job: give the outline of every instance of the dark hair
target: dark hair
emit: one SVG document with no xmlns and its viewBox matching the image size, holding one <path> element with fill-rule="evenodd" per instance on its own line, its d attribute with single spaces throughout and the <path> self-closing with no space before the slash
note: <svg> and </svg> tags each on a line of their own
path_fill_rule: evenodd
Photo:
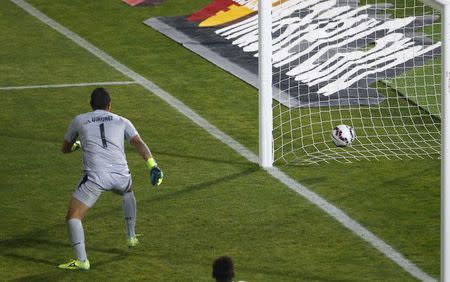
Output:
<svg viewBox="0 0 450 282">
<path fill-rule="evenodd" d="M 106 109 L 111 100 L 110 96 L 107 90 L 101 87 L 94 89 L 92 93 L 91 92 L 91 97 L 90 104 L 93 110 L 102 109 Z"/>
<path fill-rule="evenodd" d="M 231 258 L 227 256 L 223 256 L 218 258 L 213 262 L 213 266 L 212 277 L 216 279 L 216 281 L 225 282 L 231 281 L 234 277 L 234 266 Z"/>
</svg>

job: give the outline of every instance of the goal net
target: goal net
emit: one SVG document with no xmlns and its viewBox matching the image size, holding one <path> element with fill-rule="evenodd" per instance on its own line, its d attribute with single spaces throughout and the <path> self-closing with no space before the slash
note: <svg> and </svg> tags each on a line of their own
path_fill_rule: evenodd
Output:
<svg viewBox="0 0 450 282">
<path fill-rule="evenodd" d="M 392 159 L 440 157 L 441 100 L 441 18 L 438 11 L 416 0 L 387 1 L 371 0 L 273 0 L 272 8 L 273 135 L 274 159 L 307 164 L 332 161 L 349 162 L 356 160 Z M 258 57 L 258 43 L 253 40 L 258 31 L 254 26 L 255 16 L 217 32 L 230 39 L 246 52 L 253 52 Z M 334 145 L 331 138 L 332 129 L 341 123 L 353 127 L 357 137 L 351 147 L 339 148 Z M 256 1 L 239 1 L 249 5 Z"/>
</svg>

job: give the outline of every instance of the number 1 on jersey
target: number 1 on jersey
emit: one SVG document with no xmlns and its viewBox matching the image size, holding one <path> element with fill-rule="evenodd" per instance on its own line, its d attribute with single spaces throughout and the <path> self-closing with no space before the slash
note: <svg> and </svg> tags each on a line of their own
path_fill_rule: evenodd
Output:
<svg viewBox="0 0 450 282">
<path fill-rule="evenodd" d="M 100 129 L 100 135 L 102 140 L 103 148 L 107 148 L 107 141 L 105 136 L 105 132 L 104 123 L 102 123 L 99 125 Z"/>
</svg>

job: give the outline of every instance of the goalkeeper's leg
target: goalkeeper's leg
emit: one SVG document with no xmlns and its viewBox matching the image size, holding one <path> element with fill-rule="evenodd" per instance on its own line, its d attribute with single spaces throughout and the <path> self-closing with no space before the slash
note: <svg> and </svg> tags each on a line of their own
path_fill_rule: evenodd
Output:
<svg viewBox="0 0 450 282">
<path fill-rule="evenodd" d="M 136 237 L 135 229 L 136 221 L 136 208 L 137 210 L 136 200 L 133 191 L 129 191 L 123 194 L 123 208 L 125 221 L 127 232 L 128 240 L 127 238 L 127 243 L 129 247 L 133 247 L 137 245 L 138 241 Z"/>
<path fill-rule="evenodd" d="M 81 220 L 82 220 L 89 209 L 89 207 L 77 199 L 72 196 L 69 206 L 68 212 L 66 218 L 68 226 L 68 229 L 72 246 L 76 255 L 77 259 L 72 261 L 68 263 L 59 265 L 59 268 L 68 269 L 77 269 L 88 270 L 90 267 L 86 252 L 85 245 L 85 241 L 84 232 Z"/>
</svg>

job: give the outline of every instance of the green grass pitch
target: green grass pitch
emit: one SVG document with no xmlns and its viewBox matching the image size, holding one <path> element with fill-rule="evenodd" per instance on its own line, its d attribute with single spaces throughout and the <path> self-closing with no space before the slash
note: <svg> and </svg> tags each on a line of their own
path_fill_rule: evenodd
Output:
<svg viewBox="0 0 450 282">
<path fill-rule="evenodd" d="M 235 261 L 237 281 L 416 281 L 412 276 L 332 218 L 223 144 L 139 85 L 108 86 L 112 93 L 113 111 L 130 119 L 151 148 L 166 176 L 162 187 L 155 189 L 150 187 L 144 162 L 128 147 L 126 151 L 133 177 L 138 206 L 137 232 L 143 234 L 140 248 L 130 251 L 126 245 L 120 197 L 105 193 L 84 220 L 87 250 L 93 268 L 87 272 L 68 272 L 57 269 L 57 265 L 73 257 L 64 220 L 68 201 L 81 174 L 80 154 L 61 155 L 60 148 L 68 123 L 76 114 L 87 111 L 91 87 L 56 88 L 0 91 L 0 190 L 2 231 L 0 235 L 1 281 L 95 281 L 99 280 L 118 281 L 140 280 L 155 281 L 211 281 L 211 263 L 219 255 L 230 255 Z M 257 151 L 258 121 L 256 90 L 142 24 L 148 17 L 183 15 L 193 12 L 209 2 L 172 0 L 154 8 L 130 8 L 118 0 L 62 1 L 29 0 L 31 4 L 179 99 L 220 129 L 254 152 Z M 284 172 L 334 204 L 397 250 L 431 276 L 439 279 L 440 243 L 440 160 L 427 159 L 364 161 L 347 164 L 325 164 L 309 166 L 279 165 Z M 0 86 L 76 83 L 104 81 L 125 81 L 129 79 L 8 1 L 0 0 Z"/>
</svg>

